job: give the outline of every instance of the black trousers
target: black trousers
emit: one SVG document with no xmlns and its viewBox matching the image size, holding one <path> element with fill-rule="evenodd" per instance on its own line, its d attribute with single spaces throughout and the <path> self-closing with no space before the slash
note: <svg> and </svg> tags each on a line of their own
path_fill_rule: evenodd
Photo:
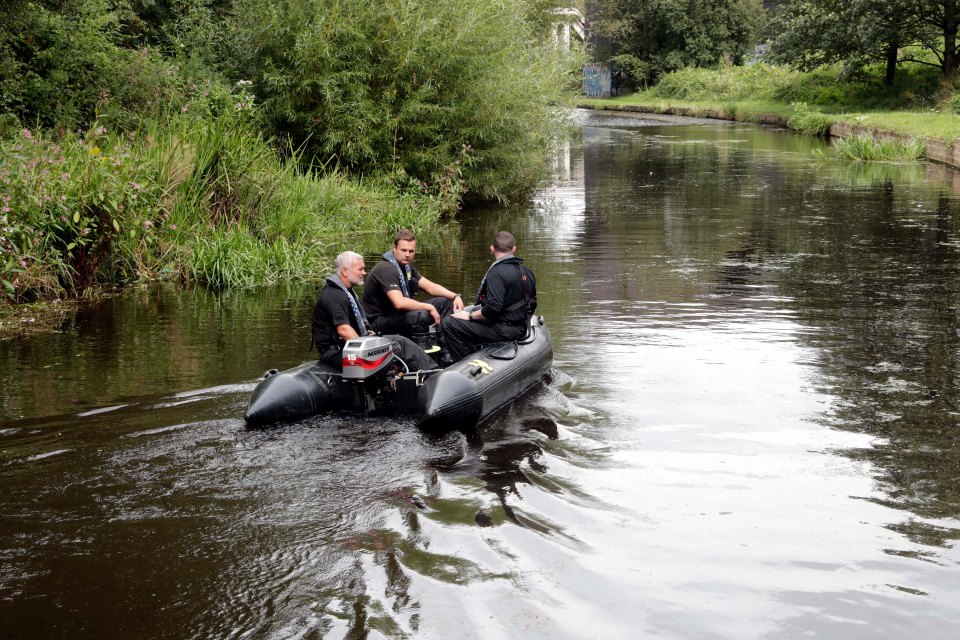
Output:
<svg viewBox="0 0 960 640">
<path fill-rule="evenodd" d="M 389 339 L 399 347 L 395 351 L 396 355 L 407 364 L 410 371 L 436 369 L 438 364 L 418 346 L 408 338 L 397 335 L 384 335 L 383 337 Z M 342 367 L 342 350 L 336 345 L 324 345 L 318 347 L 320 354 L 319 360 L 338 369 Z"/>
<path fill-rule="evenodd" d="M 421 328 L 426 331 L 432 323 L 432 318 L 428 312 L 419 311 L 412 311 L 398 312 L 394 314 L 377 316 L 370 320 L 370 325 L 373 330 L 381 335 L 396 334 L 407 337 L 412 337 L 414 327 Z M 450 315 L 453 311 L 452 301 L 439 297 L 435 297 L 426 301 L 434 306 L 442 319 Z"/>
<path fill-rule="evenodd" d="M 442 322 L 440 336 L 445 348 L 454 361 L 460 360 L 481 345 L 491 343 L 518 340 L 526 334 L 526 328 L 524 324 L 507 325 L 507 324 L 460 320 L 453 317 L 448 317 Z"/>
</svg>

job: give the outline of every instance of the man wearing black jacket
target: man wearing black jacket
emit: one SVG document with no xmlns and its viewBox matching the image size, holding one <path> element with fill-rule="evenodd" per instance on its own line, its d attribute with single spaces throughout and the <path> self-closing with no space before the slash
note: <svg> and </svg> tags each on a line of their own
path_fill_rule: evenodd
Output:
<svg viewBox="0 0 960 640">
<path fill-rule="evenodd" d="M 474 307 L 457 312 L 443 320 L 440 333 L 448 354 L 454 362 L 467 355 L 479 345 L 495 342 L 518 340 L 526 334 L 526 326 L 536 306 L 536 286 L 534 274 L 523 263 L 522 259 L 513 255 L 516 249 L 514 236 L 506 231 L 500 231 L 495 236 L 490 249 L 496 259 L 482 280 Z"/>
<path fill-rule="evenodd" d="M 346 251 L 336 256 L 336 273 L 327 278 L 325 287 L 321 292 L 315 304 L 311 323 L 313 340 L 320 354 L 320 360 L 335 367 L 340 367 L 342 362 L 342 350 L 347 340 L 373 334 L 353 287 L 363 284 L 366 272 L 363 257 L 354 252 Z M 397 355 L 413 370 L 423 370 L 436 368 L 433 360 L 415 344 L 407 338 L 397 335 L 384 335 L 397 344 Z"/>
<path fill-rule="evenodd" d="M 438 325 L 444 317 L 463 308 L 463 301 L 460 295 L 424 277 L 413 264 L 417 249 L 417 238 L 411 230 L 403 229 L 396 233 L 392 249 L 383 254 L 383 258 L 371 271 L 364 287 L 362 299 L 364 309 L 374 330 L 383 333 L 395 333 L 409 337 L 419 333 L 426 335 L 429 326 Z M 422 302 L 415 299 L 420 290 L 433 297 Z"/>
</svg>

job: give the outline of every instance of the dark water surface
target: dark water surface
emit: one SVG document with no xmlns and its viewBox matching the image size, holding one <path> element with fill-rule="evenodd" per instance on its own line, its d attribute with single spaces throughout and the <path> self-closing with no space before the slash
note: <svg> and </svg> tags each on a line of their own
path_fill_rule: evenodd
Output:
<svg viewBox="0 0 960 640">
<path fill-rule="evenodd" d="M 0 637 L 9 638 L 898 638 L 954 638 L 960 621 L 960 367 L 960 220 L 950 174 L 927 165 L 849 167 L 816 158 L 810 151 L 821 143 L 780 131 L 720 123 L 670 123 L 579 113 L 580 128 L 557 162 L 558 179 L 526 209 L 467 212 L 446 240 L 422 244 L 418 263 L 427 276 L 464 291 L 474 290 L 487 265 L 491 232 L 508 227 L 539 278 L 540 308 L 554 332 L 554 378 L 473 433 L 424 434 L 411 421 L 326 417 L 262 431 L 247 431 L 240 417 L 258 375 L 306 360 L 312 286 L 223 293 L 152 288 L 117 296 L 71 318 L 58 334 L 0 343 Z"/>
</svg>

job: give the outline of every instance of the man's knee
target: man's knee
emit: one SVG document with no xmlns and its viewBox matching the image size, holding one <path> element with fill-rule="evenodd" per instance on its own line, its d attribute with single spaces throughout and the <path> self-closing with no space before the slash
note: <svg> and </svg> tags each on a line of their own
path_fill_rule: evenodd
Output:
<svg viewBox="0 0 960 640">
<path fill-rule="evenodd" d="M 412 327 L 428 327 L 433 324 L 432 317 L 426 311 L 419 310 L 406 313 L 406 322 Z"/>
</svg>

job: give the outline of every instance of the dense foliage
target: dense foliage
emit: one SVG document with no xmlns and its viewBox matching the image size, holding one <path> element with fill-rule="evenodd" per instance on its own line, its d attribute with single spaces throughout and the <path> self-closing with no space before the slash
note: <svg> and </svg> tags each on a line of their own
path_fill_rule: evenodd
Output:
<svg viewBox="0 0 960 640">
<path fill-rule="evenodd" d="M 357 184 L 334 174 L 304 173 L 276 162 L 275 151 L 235 113 L 212 120 L 182 115 L 133 139 L 98 126 L 81 134 L 68 133 L 53 137 L 24 128 L 17 138 L 0 143 L 0 273 L 8 297 L 23 301 L 80 292 L 92 286 L 160 278 L 195 281 L 215 285 L 247 285 L 282 280 L 315 278 L 324 274 L 332 252 L 357 239 L 354 232 L 360 228 L 387 236 L 396 227 L 424 228 L 437 219 L 439 207 L 424 198 L 398 195 L 395 190 L 373 183 Z"/>
<path fill-rule="evenodd" d="M 398 226 L 428 227 L 455 211 L 465 197 L 506 199 L 528 190 L 542 174 L 547 149 L 576 86 L 579 53 L 564 53 L 549 45 L 550 4 L 542 0 L 147 0 L 0 0 L 4 20 L 0 25 L 0 279 L 10 301 L 82 293 L 88 286 L 157 277 L 177 278 L 217 284 L 251 284 L 285 278 L 320 277 L 334 250 L 361 237 L 385 237 Z"/>
<path fill-rule="evenodd" d="M 777 12 L 772 31 L 775 35 L 771 44 L 772 60 L 794 64 L 804 69 L 840 62 L 855 68 L 874 62 L 882 62 L 886 69 L 884 77 L 887 84 L 892 84 L 897 67 L 904 62 L 933 65 L 939 68 L 944 78 L 951 80 L 955 77 L 960 59 L 960 44 L 957 39 L 959 15 L 957 0 L 788 0 Z"/>
<path fill-rule="evenodd" d="M 931 108 L 936 102 L 940 92 L 939 74 L 931 68 L 917 67 L 899 74 L 892 86 L 883 85 L 883 68 L 879 66 L 865 66 L 859 74 L 838 81 L 844 70 L 838 65 L 820 67 L 807 73 L 790 67 L 759 63 L 742 67 L 727 67 L 715 70 L 689 68 L 663 76 L 658 84 L 650 90 L 651 95 L 684 100 L 709 101 L 721 104 L 730 101 L 768 101 L 786 104 L 804 103 L 812 108 L 839 113 L 853 111 Z"/>
<path fill-rule="evenodd" d="M 565 94 L 574 80 L 575 58 L 565 57 L 517 8 L 525 3 L 503 3 L 486 0 L 339 0 L 238 0 L 235 4 L 242 41 L 257 53 L 247 61 L 248 72 L 262 100 L 265 117 L 271 128 L 306 146 L 310 154 L 362 174 L 390 173 L 401 184 L 412 182 L 435 193 L 460 195 L 461 190 L 486 198 L 505 198 L 530 185 L 543 167 L 542 148 L 558 131 L 562 107 L 569 103 Z"/>
<path fill-rule="evenodd" d="M 667 73 L 687 67 L 717 67 L 724 63 L 741 64 L 753 50 L 761 13 L 759 0 L 597 0 L 592 29 L 611 43 L 611 52 L 621 56 L 618 62 L 634 75 L 634 80 L 641 84 Z M 649 76 L 644 78 L 635 76 L 644 72 Z"/>
</svg>

